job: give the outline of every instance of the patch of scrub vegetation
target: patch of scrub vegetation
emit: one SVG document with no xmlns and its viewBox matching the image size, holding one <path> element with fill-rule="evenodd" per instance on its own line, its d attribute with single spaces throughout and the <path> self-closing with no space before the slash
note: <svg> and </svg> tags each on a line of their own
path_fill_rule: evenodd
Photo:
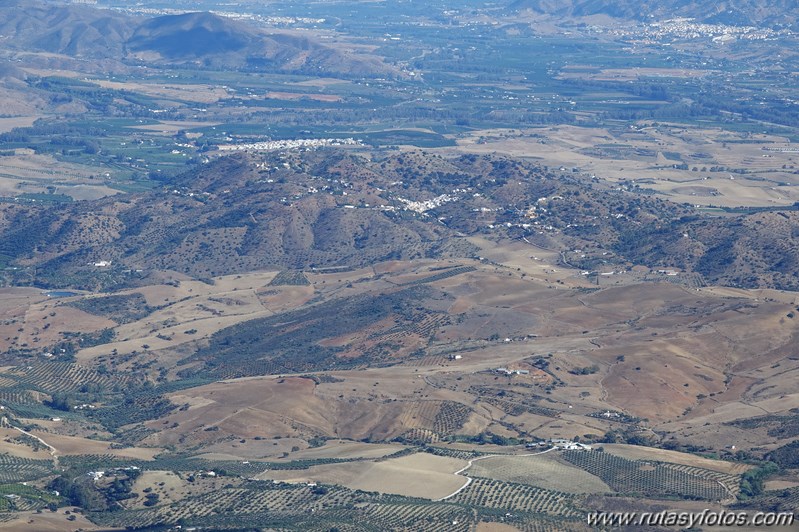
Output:
<svg viewBox="0 0 799 532">
<path fill-rule="evenodd" d="M 128 323 L 142 319 L 158 308 L 148 305 L 143 295 L 137 293 L 133 293 L 128 295 L 114 295 L 95 297 L 87 297 L 67 304 L 89 313 L 108 318 L 120 324 Z"/>
<path fill-rule="evenodd" d="M 182 362 L 193 366 L 181 372 L 180 376 L 206 375 L 218 378 L 229 378 L 258 375 L 346 369 L 367 364 L 380 353 L 363 353 L 357 357 L 346 358 L 340 356 L 346 348 L 321 345 L 322 341 L 363 330 L 387 318 L 394 317 L 400 324 L 391 329 L 412 327 L 418 313 L 414 310 L 418 302 L 423 299 L 425 288 L 416 287 L 388 293 L 367 293 L 343 299 L 336 299 L 280 315 L 252 320 L 223 329 L 212 336 L 209 345 Z M 257 359 L 252 353 L 259 353 Z M 197 366 L 198 360 L 204 364 Z"/>
</svg>

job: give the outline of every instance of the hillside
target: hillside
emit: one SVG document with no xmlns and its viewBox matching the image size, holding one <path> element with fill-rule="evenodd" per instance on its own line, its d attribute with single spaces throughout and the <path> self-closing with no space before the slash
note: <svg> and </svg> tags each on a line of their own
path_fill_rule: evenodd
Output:
<svg viewBox="0 0 799 532">
<path fill-rule="evenodd" d="M 271 70 L 356 75 L 391 74 L 395 71 L 377 57 L 323 44 L 313 37 L 263 29 L 247 23 L 208 13 L 191 13 L 142 19 L 109 10 L 83 6 L 11 2 L 0 7 L 0 47 L 17 53 L 44 52 L 95 62 L 100 69 L 120 68 L 131 62 L 152 62 L 158 65 L 192 63 L 207 67 L 267 71 Z"/>
<path fill-rule="evenodd" d="M 136 51 L 148 50 L 157 52 L 166 58 L 198 57 L 208 54 L 219 54 L 236 52 L 256 41 L 257 35 L 253 28 L 239 22 L 227 20 L 209 13 L 192 13 L 183 15 L 157 17 L 146 21 L 137 27 L 128 44 L 131 50 Z"/>
<path fill-rule="evenodd" d="M 329 178 L 323 181 L 300 170 L 269 172 L 259 172 L 256 161 L 240 156 L 222 159 L 196 174 L 187 174 L 163 190 L 120 200 L 109 198 L 101 201 L 71 205 L 66 209 L 41 211 L 37 221 L 29 220 L 29 207 L 7 206 L 3 216 L 9 225 L 0 247 L 15 255 L 24 249 L 36 263 L 42 261 L 53 274 L 48 283 L 59 283 L 74 275 L 86 280 L 95 274 L 85 265 L 101 258 L 131 268 L 151 270 L 175 270 L 197 277 L 201 277 L 268 268 L 301 268 L 335 266 L 362 266 L 379 259 L 469 253 L 470 246 L 444 237 L 452 235 L 445 227 L 410 217 L 390 216 L 376 209 L 346 209 L 344 205 L 375 201 L 374 189 Z M 325 192 L 308 192 L 315 187 Z"/>
<path fill-rule="evenodd" d="M 9 61 L 0 60 L 0 105 L 5 116 L 27 115 L 34 114 L 48 107 L 48 95 L 42 91 L 32 90 L 28 84 L 29 76 L 15 64 Z"/>
<path fill-rule="evenodd" d="M 727 219 L 696 219 L 688 221 L 679 221 L 666 225 L 633 231 L 623 237 L 616 249 L 632 261 L 647 264 L 678 267 L 698 272 L 706 278 L 718 284 L 751 288 L 760 287 L 776 287 L 792 290 L 799 288 L 799 254 L 796 240 L 799 235 L 799 211 L 766 212 Z"/>
<path fill-rule="evenodd" d="M 126 44 L 128 49 L 137 57 L 158 62 L 202 61 L 205 66 L 220 68 L 245 68 L 249 70 L 282 70 L 366 74 L 391 71 L 375 57 L 349 53 L 323 45 L 309 37 L 277 32 L 265 32 L 247 23 L 208 13 L 189 13 L 185 14 L 161 16 L 147 20 L 138 26 Z"/>
<path fill-rule="evenodd" d="M 478 253 L 464 236 L 522 239 L 550 248 L 582 251 L 563 256 L 574 266 L 588 271 L 605 268 L 625 269 L 636 263 L 653 268 L 675 267 L 702 275 L 707 282 L 746 287 L 796 288 L 799 278 L 799 248 L 795 244 L 799 214 L 793 210 L 724 217 L 699 217 L 687 208 L 658 199 L 612 190 L 532 164 L 494 156 L 446 158 L 419 152 L 370 161 L 350 153 L 324 150 L 301 154 L 236 155 L 219 159 L 197 171 L 187 172 L 154 191 L 121 198 L 112 197 L 54 208 L 6 203 L 2 208 L 0 252 L 16 259 L 20 281 L 37 265 L 36 283 L 52 286 L 104 287 L 138 282 L 126 272 L 140 270 L 143 274 L 169 270 L 199 278 L 264 269 L 355 268 L 390 259 L 473 257 Z M 92 267 L 98 261 L 112 261 L 114 268 Z"/>
<path fill-rule="evenodd" d="M 111 11 L 76 5 L 56 5 L 33 2 L 14 1 L 5 3 L 0 9 L 2 13 L 0 19 L 0 34 L 5 38 L 0 42 L 3 48 L 28 51 L 42 51 L 73 56 L 87 56 L 95 59 L 108 58 L 121 58 L 125 52 L 125 43 L 133 33 L 137 19 L 115 13 Z"/>
<path fill-rule="evenodd" d="M 530 10 L 534 12 L 568 18 L 583 17 L 594 15 L 606 15 L 614 18 L 647 21 L 671 19 L 681 17 L 693 18 L 702 22 L 735 25 L 768 26 L 795 26 L 799 18 L 799 6 L 791 0 L 726 0 L 709 3 L 690 0 L 660 0 L 643 3 L 630 0 L 516 0 L 510 4 L 509 9 L 515 12 Z"/>
</svg>

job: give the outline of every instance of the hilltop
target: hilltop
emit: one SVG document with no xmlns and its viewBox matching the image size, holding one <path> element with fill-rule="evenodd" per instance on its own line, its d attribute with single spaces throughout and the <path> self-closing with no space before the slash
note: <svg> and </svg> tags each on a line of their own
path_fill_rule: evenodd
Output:
<svg viewBox="0 0 799 532">
<path fill-rule="evenodd" d="M 156 51 L 166 58 L 198 57 L 208 54 L 232 53 L 252 45 L 258 37 L 253 28 L 241 22 L 226 20 L 210 13 L 188 13 L 190 14 L 157 17 L 146 21 L 138 26 L 127 44 L 134 51 Z"/>
</svg>

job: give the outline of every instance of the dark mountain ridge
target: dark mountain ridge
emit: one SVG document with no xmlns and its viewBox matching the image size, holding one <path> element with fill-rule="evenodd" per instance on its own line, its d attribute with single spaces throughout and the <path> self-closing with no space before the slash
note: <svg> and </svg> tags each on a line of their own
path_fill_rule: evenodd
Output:
<svg viewBox="0 0 799 532">
<path fill-rule="evenodd" d="M 242 23 L 226 20 L 209 13 L 188 13 L 190 14 L 160 17 L 148 20 L 138 26 L 127 44 L 131 51 L 157 51 L 166 58 L 195 57 L 211 54 L 228 53 L 238 51 L 258 40 L 253 30 Z"/>
</svg>

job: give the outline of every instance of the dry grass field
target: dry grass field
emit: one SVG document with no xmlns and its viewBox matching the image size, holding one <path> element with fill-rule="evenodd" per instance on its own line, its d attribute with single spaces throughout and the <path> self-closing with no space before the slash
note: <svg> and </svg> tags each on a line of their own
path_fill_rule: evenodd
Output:
<svg viewBox="0 0 799 532">
<path fill-rule="evenodd" d="M 45 291 L 32 288 L 2 288 L 0 292 L 0 348 L 7 349 L 25 347 L 46 347 L 60 341 L 64 332 L 91 332 L 115 325 L 112 321 L 72 308 L 60 305 L 59 299 L 48 297 Z"/>
<path fill-rule="evenodd" d="M 596 70 L 587 65 L 570 65 L 565 67 L 559 77 L 563 79 L 578 79 L 602 81 L 626 81 L 639 79 L 643 77 L 684 78 L 693 78 L 706 76 L 709 71 L 680 68 L 648 68 L 644 67 L 626 68 L 608 68 Z M 592 71 L 584 71 L 587 67 Z"/>
<path fill-rule="evenodd" d="M 476 532 L 514 532 L 520 530 L 520 529 L 514 526 L 505 523 L 489 522 L 479 522 L 476 528 Z"/>
<path fill-rule="evenodd" d="M 307 447 L 307 442 L 297 437 L 264 438 L 264 439 L 247 438 L 221 441 L 203 447 L 206 452 L 196 456 L 209 460 L 229 460 L 240 461 L 258 459 L 265 459 L 276 462 L 289 462 L 297 460 L 309 460 L 342 459 L 349 460 L 366 459 L 370 460 L 381 458 L 405 449 L 405 446 L 398 444 L 376 444 L 345 440 L 328 440 L 320 447 Z"/>
<path fill-rule="evenodd" d="M 355 371 L 326 371 L 333 379 L 316 382 L 307 378 L 273 376 L 235 379 L 176 392 L 169 397 L 175 405 L 189 405 L 147 425 L 157 432 L 146 439 L 147 445 L 199 444 L 205 452 L 245 457 L 282 455 L 297 444 L 272 446 L 271 437 L 295 438 L 303 450 L 302 438 L 390 439 L 409 433 L 436 439 L 446 433 L 475 434 L 486 431 L 507 436 L 566 437 L 603 434 L 615 424 L 588 414 L 606 410 L 621 411 L 641 419 L 646 427 L 673 432 L 692 439 L 713 434 L 712 443 L 727 446 L 737 429 L 722 424 L 735 419 L 796 407 L 790 381 L 799 365 L 787 360 L 772 368 L 792 344 L 798 325 L 784 315 L 790 310 L 788 294 L 757 291 L 694 290 L 670 283 L 634 284 L 580 292 L 585 279 L 574 270 L 552 264 L 554 254 L 519 242 L 485 249 L 499 265 L 465 262 L 477 269 L 428 284 L 450 298 L 438 304 L 448 318 L 439 320 L 424 348 L 429 355 L 398 364 Z M 436 273 L 434 261 L 386 262 L 371 268 L 339 273 L 308 273 L 309 286 L 270 286 L 276 272 L 219 277 L 211 284 L 188 280 L 124 292 L 142 294 L 150 306 L 159 307 L 144 318 L 115 326 L 114 342 L 80 350 L 77 361 L 86 364 L 132 355 L 120 368 L 149 359 L 170 366 L 223 327 L 304 307 L 312 299 L 345 298 L 421 280 Z M 342 349 L 343 360 L 377 344 L 371 337 L 390 326 L 392 320 L 382 320 L 366 331 L 326 338 L 318 345 Z M 421 336 L 411 334 L 395 339 L 396 363 L 421 345 Z M 270 439 L 268 445 L 223 443 L 224 437 Z M 500 376 L 493 371 L 499 367 L 528 372 L 522 375 Z M 525 401 L 530 389 L 547 400 Z M 548 362 L 545 371 L 531 364 L 539 358 Z M 500 400 L 491 397 L 501 390 L 513 392 Z M 583 375 L 581 369 L 595 365 L 597 370 Z M 741 438 L 736 444 L 742 446 L 756 438 Z M 757 385 L 768 376 L 770 389 Z M 444 420 L 460 407 L 464 413 Z M 713 430 L 699 428 L 710 421 Z M 320 449 L 304 451 L 315 457 Z"/>
<path fill-rule="evenodd" d="M 12 428 L 0 427 L 0 454 L 8 454 L 16 457 L 41 460 L 49 459 L 49 450 L 41 446 L 34 447 L 29 440 L 25 439 L 21 433 Z"/>
<path fill-rule="evenodd" d="M 37 116 L 20 116 L 0 118 L 0 133 L 8 132 L 17 127 L 29 127 L 41 116 Z"/>
<path fill-rule="evenodd" d="M 141 294 L 149 305 L 158 309 L 144 318 L 118 326 L 115 330 L 117 340 L 111 345 L 104 345 L 80 350 L 78 360 L 86 362 L 116 350 L 117 354 L 127 354 L 140 349 L 142 345 L 149 345 L 154 350 L 172 348 L 207 337 L 218 330 L 246 320 L 272 315 L 277 312 L 285 311 L 305 303 L 313 294 L 311 287 L 267 287 L 276 272 L 266 272 L 216 278 L 212 285 L 197 281 L 181 281 L 177 287 L 172 285 L 154 285 L 121 294 Z"/>
<path fill-rule="evenodd" d="M 614 491 L 598 477 L 578 468 L 559 458 L 557 453 L 551 452 L 532 456 L 495 456 L 481 459 L 473 462 L 472 466 L 463 473 L 469 476 L 489 478 L 511 482 L 525 484 L 556 491 L 578 494 L 599 493 L 609 493 Z"/>
<path fill-rule="evenodd" d="M 263 96 L 268 99 L 287 100 L 297 100 L 306 99 L 323 102 L 337 102 L 342 100 L 341 96 L 325 94 L 314 94 L 282 92 L 268 92 Z"/>
<path fill-rule="evenodd" d="M 7 196 L 17 196 L 24 193 L 33 193 L 37 194 L 53 192 L 70 196 L 77 200 L 95 199 L 120 193 L 103 183 L 102 175 L 107 171 L 103 168 L 86 166 L 60 161 L 48 154 L 35 154 L 20 148 L 16 154 L 0 157 L 0 194 Z"/>
<path fill-rule="evenodd" d="M 797 332 L 796 322 L 784 317 L 795 302 L 788 293 L 707 288 L 695 291 L 672 283 L 649 283 L 592 288 L 576 270 L 556 264 L 558 253 L 516 241 L 497 244 L 474 238 L 492 264 L 473 260 L 441 263 L 427 259 L 378 263 L 375 267 L 343 272 L 307 271 L 308 286 L 270 285 L 278 271 L 216 277 L 211 284 L 173 275 L 168 284 L 152 285 L 118 293 L 143 298 L 153 310 L 144 317 L 120 324 L 52 300 L 33 290 L 8 291 L 3 299 L 5 336 L 18 343 L 49 342 L 77 322 L 87 332 L 113 327 L 113 342 L 80 350 L 76 359 L 83 366 L 120 360 L 120 370 L 154 360 L 174 375 L 174 365 L 224 327 L 305 307 L 310 303 L 390 290 L 437 275 L 439 266 L 470 266 L 474 270 L 424 284 L 447 295 L 434 304 L 441 317 L 431 322 L 429 336 L 410 333 L 392 336 L 392 364 L 355 371 L 324 371 L 333 378 L 316 382 L 306 378 L 271 376 L 228 380 L 170 394 L 173 404 L 189 406 L 146 425 L 157 432 L 146 438 L 146 445 L 188 444 L 200 446 L 201 452 L 235 457 L 330 456 L 351 451 L 326 447 L 293 452 L 292 447 L 307 448 L 303 438 L 391 439 L 407 433 L 437 439 L 446 434 L 477 434 L 486 431 L 511 437 L 569 437 L 603 433 L 617 425 L 589 414 L 606 410 L 621 411 L 641 419 L 645 426 L 698 440 L 710 433 L 714 444 L 728 446 L 738 430 L 723 423 L 763 412 L 784 412 L 797 405 L 790 383 L 799 364 L 783 359 Z M 361 331 L 324 338 L 319 346 L 341 349 L 342 360 L 378 345 L 374 338 L 395 323 L 389 317 Z M 528 373 L 506 377 L 493 371 L 500 366 Z M 757 438 L 734 438 L 740 447 Z M 408 358 L 419 347 L 426 353 L 420 358 Z M 544 370 L 534 365 L 536 360 L 547 361 Z M 581 375 L 581 369 L 594 366 L 597 370 Z M 770 389 L 757 384 L 768 378 Z"/>
<path fill-rule="evenodd" d="M 169 101 L 176 102 L 184 101 L 188 102 L 208 104 L 216 102 L 223 98 L 227 98 L 229 94 L 226 89 L 220 86 L 207 85 L 159 84 L 132 82 L 121 82 L 99 79 L 87 80 L 101 87 L 119 90 L 128 90 Z"/>
<path fill-rule="evenodd" d="M 243 438 L 279 436 L 283 439 L 298 436 L 306 438 L 317 436 L 340 437 L 358 440 L 367 437 L 380 440 L 397 437 L 416 424 L 412 421 L 419 404 L 429 406 L 429 412 L 420 419 L 424 427 L 432 429 L 438 412 L 453 394 L 436 390 L 421 391 L 427 388 L 424 380 L 414 376 L 412 370 L 403 369 L 399 374 L 385 370 L 369 370 L 351 375 L 333 373 L 341 382 L 315 384 L 310 378 L 288 377 L 265 377 L 231 380 L 199 387 L 172 395 L 171 401 L 178 405 L 189 405 L 187 409 L 176 411 L 163 419 L 147 424 L 160 433 L 150 437 L 149 442 L 163 444 L 187 440 L 199 442 L 219 439 L 217 432 Z"/>
<path fill-rule="evenodd" d="M 71 512 L 69 508 L 61 508 L 56 512 L 52 513 L 47 511 L 41 513 L 29 512 L 21 512 L 14 515 L 13 519 L 6 521 L 0 521 L 0 530 L 42 532 L 62 532 L 66 530 L 83 530 L 87 531 L 102 530 L 107 530 L 107 528 L 96 525 L 90 521 L 82 514 Z M 67 520 L 70 516 L 75 516 L 75 520 Z M 66 515 L 66 511 L 70 511 L 70 515 Z"/>
<path fill-rule="evenodd" d="M 134 486 L 133 491 L 137 493 L 143 493 L 145 489 L 149 489 L 159 495 L 164 501 L 175 502 L 183 499 L 189 492 L 186 481 L 182 479 L 179 475 L 173 472 L 163 471 L 144 471 L 136 480 Z"/>
<path fill-rule="evenodd" d="M 375 444 L 342 440 L 328 440 L 323 446 L 314 448 L 307 449 L 292 453 L 290 457 L 293 460 L 302 460 L 332 458 L 351 459 L 359 458 L 368 459 L 373 459 L 380 458 L 398 452 L 406 447 L 398 444 Z"/>
<path fill-rule="evenodd" d="M 787 206 L 799 200 L 799 178 L 795 173 L 799 155 L 788 139 L 764 134 L 737 133 L 715 128 L 663 123 L 656 125 L 643 122 L 637 126 L 625 129 L 593 128 L 562 125 L 525 130 L 490 130 L 474 132 L 470 137 L 458 140 L 458 150 L 474 153 L 501 153 L 514 156 L 535 158 L 544 164 L 598 177 L 612 183 L 633 182 L 643 189 L 650 189 L 672 201 L 703 206 Z M 687 169 L 675 168 L 682 164 L 688 165 Z"/>
<path fill-rule="evenodd" d="M 172 136 L 181 131 L 189 131 L 196 128 L 210 127 L 218 125 L 218 123 L 210 122 L 184 121 L 158 121 L 157 123 L 132 126 L 129 128 L 159 134 Z"/>
<path fill-rule="evenodd" d="M 75 456 L 88 454 L 107 455 L 138 460 L 151 460 L 164 449 L 157 448 L 139 448 L 135 447 L 117 448 L 110 443 L 81 437 L 60 435 L 42 431 L 30 431 L 33 435 L 39 437 L 54 448 L 59 456 Z"/>
<path fill-rule="evenodd" d="M 433 499 L 438 499 L 450 494 L 462 486 L 467 481 L 462 477 L 453 474 L 466 465 L 466 461 L 423 453 L 417 453 L 410 455 L 378 462 L 357 462 L 316 466 L 300 471 L 269 471 L 262 474 L 259 478 L 278 480 L 289 482 L 319 482 L 342 485 L 349 488 Z"/>
</svg>

